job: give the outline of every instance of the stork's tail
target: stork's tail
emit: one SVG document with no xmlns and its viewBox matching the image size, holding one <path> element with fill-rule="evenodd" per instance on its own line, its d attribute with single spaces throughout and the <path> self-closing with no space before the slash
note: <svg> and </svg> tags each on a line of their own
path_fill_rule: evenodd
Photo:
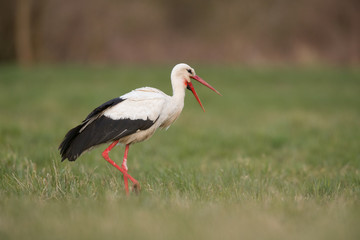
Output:
<svg viewBox="0 0 360 240">
<path fill-rule="evenodd" d="M 69 131 L 66 135 L 59 147 L 61 157 L 63 162 L 66 158 L 70 161 L 75 161 L 86 149 L 79 144 L 79 141 L 74 141 L 80 134 L 80 129 L 84 126 L 84 122 Z"/>
</svg>

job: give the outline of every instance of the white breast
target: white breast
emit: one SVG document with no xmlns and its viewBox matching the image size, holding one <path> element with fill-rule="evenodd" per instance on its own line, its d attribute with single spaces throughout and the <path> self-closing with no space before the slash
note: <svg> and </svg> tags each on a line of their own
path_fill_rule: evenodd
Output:
<svg viewBox="0 0 360 240">
<path fill-rule="evenodd" d="M 183 101 L 178 101 L 159 90 L 154 88 L 145 87 L 134 90 L 120 97 L 125 100 L 114 106 L 104 112 L 104 115 L 114 120 L 124 119 L 139 120 L 137 119 L 155 121 L 154 125 L 147 129 L 139 131 L 135 133 L 120 139 L 120 143 L 126 144 L 139 142 L 150 138 L 159 127 L 168 128 L 179 116 L 182 110 L 184 104 Z"/>
</svg>

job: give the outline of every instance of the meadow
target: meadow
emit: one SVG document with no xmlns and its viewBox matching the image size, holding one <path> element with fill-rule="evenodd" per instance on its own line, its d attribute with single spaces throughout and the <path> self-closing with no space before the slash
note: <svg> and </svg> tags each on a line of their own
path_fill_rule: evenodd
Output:
<svg viewBox="0 0 360 240">
<path fill-rule="evenodd" d="M 142 189 L 139 195 L 125 196 L 122 174 L 100 157 L 105 145 L 84 154 L 75 162 L 61 161 L 57 148 L 67 131 L 82 121 L 91 110 L 107 100 L 121 95 L 137 87 L 153 86 L 171 95 L 171 87 L 169 77 L 172 66 L 112 66 L 102 67 L 80 66 L 42 66 L 26 69 L 0 65 L 0 239 L 214 239 L 360 239 L 360 69 L 320 67 L 293 67 L 259 68 L 208 66 L 193 66 L 199 75 L 221 92 L 223 96 L 219 96 L 200 84 L 193 83 L 206 110 L 205 114 L 191 93 L 187 92 L 184 109 L 181 116 L 167 131 L 161 129 L 148 141 L 131 146 L 128 158 L 129 173 L 140 182 Z M 116 147 L 109 156 L 121 164 L 124 147 Z"/>
</svg>

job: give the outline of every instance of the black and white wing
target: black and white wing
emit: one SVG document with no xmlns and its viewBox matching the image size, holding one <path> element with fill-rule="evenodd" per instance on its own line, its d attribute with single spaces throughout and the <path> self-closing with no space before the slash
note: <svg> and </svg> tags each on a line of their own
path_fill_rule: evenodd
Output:
<svg viewBox="0 0 360 240">
<path fill-rule="evenodd" d="M 69 131 L 62 142 L 59 147 L 62 161 L 66 159 L 74 161 L 85 151 L 101 144 L 117 140 L 135 133 L 140 130 L 145 130 L 151 127 L 158 119 L 161 113 L 167 95 L 156 89 L 150 88 L 141 88 L 133 91 L 118 98 L 112 99 L 93 110 L 82 123 Z"/>
</svg>

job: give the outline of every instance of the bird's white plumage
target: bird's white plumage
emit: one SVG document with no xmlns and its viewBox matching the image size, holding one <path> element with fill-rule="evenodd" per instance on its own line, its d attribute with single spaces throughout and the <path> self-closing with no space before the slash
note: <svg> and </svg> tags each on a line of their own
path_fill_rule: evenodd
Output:
<svg viewBox="0 0 360 240">
<path fill-rule="evenodd" d="M 189 75 L 196 73 L 191 67 L 186 64 L 177 64 L 174 68 L 171 74 L 171 79 L 173 90 L 173 95 L 170 96 L 159 90 L 154 88 L 148 87 L 139 88 L 119 97 L 124 100 L 104 111 L 104 116 L 114 120 L 128 119 L 135 120 L 150 120 L 155 123 L 149 128 L 145 130 L 139 130 L 135 133 L 122 138 L 119 141 L 124 144 L 133 143 L 143 141 L 151 137 L 159 127 L 167 129 L 180 115 L 184 105 L 184 99 L 185 95 L 186 83 L 190 81 Z M 192 72 L 188 73 L 190 69 Z"/>
<path fill-rule="evenodd" d="M 147 87 L 143 87 L 134 90 L 120 97 L 123 101 L 104 111 L 103 115 L 114 120 L 126 119 L 137 120 L 149 120 L 154 121 L 154 124 L 149 128 L 145 130 L 139 131 L 133 134 L 120 139 L 120 142 L 125 144 L 143 141 L 152 136 L 158 127 L 168 128 L 179 116 L 183 108 L 184 102 L 183 97 L 179 97 L 169 96 L 158 89 Z"/>
<path fill-rule="evenodd" d="M 105 111 L 104 115 L 114 120 L 125 119 L 130 119 L 135 120 L 139 119 L 144 120 L 150 120 L 154 121 L 159 118 L 160 115 L 169 96 L 157 89 L 148 87 L 136 89 L 120 97 L 125 100 L 121 102 Z"/>
<path fill-rule="evenodd" d="M 179 117 L 184 105 L 185 89 L 187 88 L 192 91 L 198 102 L 202 106 L 190 80 L 194 79 L 218 93 L 215 89 L 195 74 L 195 71 L 189 65 L 181 63 L 175 66 L 171 73 L 171 82 L 174 95 L 170 96 L 157 89 L 148 87 L 140 88 L 134 90 L 117 98 L 111 99 L 93 110 L 82 123 L 68 132 L 60 146 L 62 159 L 68 159 L 72 162 L 84 152 L 98 145 L 111 141 L 117 141 L 126 145 L 146 140 L 151 137 L 158 128 L 167 128 Z M 113 148 L 110 144 L 109 149 Z"/>
</svg>

